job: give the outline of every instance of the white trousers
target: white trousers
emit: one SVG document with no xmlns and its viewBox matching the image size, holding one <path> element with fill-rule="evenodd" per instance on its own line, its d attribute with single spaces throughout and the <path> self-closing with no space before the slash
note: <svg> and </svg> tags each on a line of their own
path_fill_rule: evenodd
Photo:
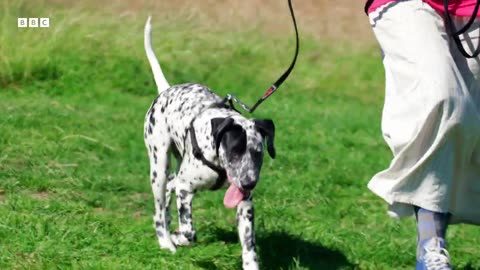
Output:
<svg viewBox="0 0 480 270">
<path fill-rule="evenodd" d="M 389 168 L 376 174 L 368 184 L 369 189 L 386 201 L 391 215 L 398 217 L 414 214 L 412 204 L 436 212 L 450 212 L 452 216 L 451 223 L 467 223 L 480 224 L 480 58 L 468 59 L 462 56 L 451 38 L 446 31 L 443 15 L 438 13 L 420 0 L 402 0 L 387 4 L 370 14 L 370 21 L 376 37 L 382 49 L 386 80 L 386 92 L 382 118 L 382 134 L 394 155 Z M 480 21 L 478 18 L 468 32 L 460 37 L 467 51 L 471 52 L 479 46 Z M 452 17 L 459 30 L 469 18 Z"/>
</svg>

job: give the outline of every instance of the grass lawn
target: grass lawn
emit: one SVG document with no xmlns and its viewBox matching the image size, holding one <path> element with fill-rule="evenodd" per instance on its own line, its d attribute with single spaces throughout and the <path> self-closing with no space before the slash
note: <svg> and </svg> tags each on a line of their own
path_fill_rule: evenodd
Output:
<svg viewBox="0 0 480 270">
<path fill-rule="evenodd" d="M 197 193 L 193 212 L 198 241 L 193 247 L 178 248 L 176 255 L 159 249 L 152 223 L 154 210 L 148 175 L 148 160 L 143 140 L 143 117 L 157 93 L 143 48 L 143 28 L 148 9 L 130 13 L 104 10 L 80 3 L 68 5 L 60 1 L 29 1 L 8 0 L 0 4 L 0 269 L 240 269 L 241 251 L 237 238 L 234 211 L 224 208 L 222 203 L 224 191 Z M 383 93 L 383 73 L 378 48 L 345 42 L 338 43 L 304 34 L 297 67 L 282 88 L 256 111 L 254 116 L 272 118 L 276 124 L 277 159 L 271 160 L 267 155 L 255 195 L 257 247 L 262 269 L 413 269 L 416 233 L 413 219 L 394 220 L 387 217 L 385 204 L 365 187 L 374 173 L 387 167 L 391 154 L 381 138 L 380 122 Z M 202 24 L 202 18 L 153 14 L 153 38 L 155 50 L 170 83 L 201 82 L 222 96 L 233 92 L 250 105 L 265 91 L 289 63 L 294 45 L 291 29 L 284 35 L 255 26 L 232 32 L 226 27 L 210 28 Z M 449 228 L 450 251 L 455 269 L 480 269 L 480 231 L 478 227 L 460 225 Z M 17 17 L 50 17 L 50 29 L 17 29 Z"/>
</svg>

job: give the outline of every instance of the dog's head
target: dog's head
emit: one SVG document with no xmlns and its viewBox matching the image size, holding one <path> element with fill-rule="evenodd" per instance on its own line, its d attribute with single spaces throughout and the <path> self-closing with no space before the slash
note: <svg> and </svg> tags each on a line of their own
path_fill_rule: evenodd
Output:
<svg viewBox="0 0 480 270">
<path fill-rule="evenodd" d="M 224 201 L 226 206 L 234 207 L 239 203 L 240 195 L 247 196 L 251 190 L 255 187 L 258 181 L 261 167 L 263 162 L 265 143 L 266 142 L 268 154 L 273 158 L 275 157 L 275 148 L 274 144 L 275 128 L 273 121 L 268 119 L 234 119 L 230 117 L 225 118 L 215 118 L 211 120 L 212 128 L 212 132 L 218 156 L 227 173 L 228 179 L 231 184 Z M 228 197 L 229 195 L 233 196 L 234 191 L 237 194 L 233 197 Z M 231 202 L 227 202 L 229 198 Z"/>
</svg>

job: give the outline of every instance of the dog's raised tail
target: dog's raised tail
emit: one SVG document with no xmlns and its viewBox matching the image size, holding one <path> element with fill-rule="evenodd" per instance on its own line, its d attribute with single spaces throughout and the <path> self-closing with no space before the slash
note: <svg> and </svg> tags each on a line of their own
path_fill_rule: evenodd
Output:
<svg viewBox="0 0 480 270">
<path fill-rule="evenodd" d="M 149 16 L 146 23 L 144 31 L 144 45 L 148 60 L 150 64 L 158 90 L 159 93 L 169 88 L 170 86 L 165 77 L 155 54 L 152 48 L 151 35 L 151 16 Z"/>
</svg>

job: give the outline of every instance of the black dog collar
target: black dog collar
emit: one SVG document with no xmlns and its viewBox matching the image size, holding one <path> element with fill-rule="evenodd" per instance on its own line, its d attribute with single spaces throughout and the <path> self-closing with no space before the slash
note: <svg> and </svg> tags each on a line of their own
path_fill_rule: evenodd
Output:
<svg viewBox="0 0 480 270">
<path fill-rule="evenodd" d="M 196 137 L 195 128 L 194 130 L 193 124 L 194 120 L 205 111 L 212 108 L 219 108 L 232 109 L 231 107 L 223 103 L 214 103 L 201 112 L 191 121 L 190 126 L 188 130 L 190 134 L 190 136 L 192 147 L 192 151 L 195 158 L 201 161 L 205 165 L 207 166 L 218 174 L 217 179 L 215 183 L 209 190 L 217 190 L 221 188 L 227 179 L 226 170 L 220 166 L 217 165 L 206 159 L 201 149 L 198 144 Z"/>
</svg>

